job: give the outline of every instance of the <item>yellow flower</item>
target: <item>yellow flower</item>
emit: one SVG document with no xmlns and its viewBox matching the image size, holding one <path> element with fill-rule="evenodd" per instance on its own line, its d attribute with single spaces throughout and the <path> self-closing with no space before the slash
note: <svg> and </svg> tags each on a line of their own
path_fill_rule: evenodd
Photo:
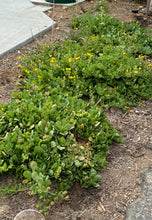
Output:
<svg viewBox="0 0 152 220">
<path fill-rule="evenodd" d="M 89 86 L 90 90 L 92 87 L 93 86 Z"/>
<path fill-rule="evenodd" d="M 151 62 L 150 58 L 149 60 L 148 58 L 148 62 Z"/>
<path fill-rule="evenodd" d="M 150 66 L 151 68 L 152 64 L 148 64 L 149 68 Z"/>
<path fill-rule="evenodd" d="M 50 205 L 54 205 L 54 201 L 53 200 L 50 204 Z"/>
<path fill-rule="evenodd" d="M 80 58 L 80 55 L 79 57 L 74 58 L 77 60 L 81 59 Z"/>
<path fill-rule="evenodd" d="M 36 208 L 39 208 L 39 205 L 36 205 Z"/>
<path fill-rule="evenodd" d="M 124 22 L 125 21 L 122 21 L 122 25 Z"/>
<path fill-rule="evenodd" d="M 87 56 L 90 56 L 91 59 L 92 56 L 94 56 L 89 53 L 87 53 Z"/>
<path fill-rule="evenodd" d="M 29 73 L 29 70 L 26 69 L 25 72 L 28 73 Z"/>
<path fill-rule="evenodd" d="M 57 64 L 56 67 L 59 68 L 61 67 Z"/>
<path fill-rule="evenodd" d="M 139 67 L 139 70 L 141 70 L 141 67 Z"/>
<path fill-rule="evenodd" d="M 128 69 L 125 71 L 128 72 Z"/>
<path fill-rule="evenodd" d="M 84 124 L 81 124 L 81 126 L 84 130 Z"/>
<path fill-rule="evenodd" d="M 79 92 L 82 93 L 82 91 Z"/>
<path fill-rule="evenodd" d="M 78 30 L 78 28 L 75 28 L 75 30 Z"/>
<path fill-rule="evenodd" d="M 52 63 L 55 63 L 56 62 L 55 58 L 53 58 L 49 61 Z"/>
<path fill-rule="evenodd" d="M 18 67 L 19 68 L 22 66 L 19 64 Z"/>
<path fill-rule="evenodd" d="M 143 58 L 144 58 L 144 56 L 140 56 Z"/>
<path fill-rule="evenodd" d="M 139 73 L 137 72 L 139 71 L 134 71 L 135 74 Z"/>
<path fill-rule="evenodd" d="M 124 55 L 127 53 L 123 52 L 123 56 Z"/>
<path fill-rule="evenodd" d="M 36 71 L 37 71 L 37 68 L 33 69 Z"/>
<path fill-rule="evenodd" d="M 49 57 L 52 57 L 52 55 L 49 55 Z"/>
<path fill-rule="evenodd" d="M 5 108 L 1 108 L 2 112 L 4 109 Z"/>
<path fill-rule="evenodd" d="M 66 68 L 67 71 L 71 71 L 71 68 Z"/>
<path fill-rule="evenodd" d="M 68 61 L 71 62 L 72 62 L 72 59 L 70 57 Z"/>
<path fill-rule="evenodd" d="M 36 77 L 41 78 L 43 77 L 39 75 Z"/>
<path fill-rule="evenodd" d="M 88 28 L 88 26 L 84 26 L 87 28 Z"/>
<path fill-rule="evenodd" d="M 104 35 L 101 35 L 101 37 L 104 37 Z"/>
<path fill-rule="evenodd" d="M 20 60 L 21 58 L 19 55 L 18 59 Z"/>
</svg>

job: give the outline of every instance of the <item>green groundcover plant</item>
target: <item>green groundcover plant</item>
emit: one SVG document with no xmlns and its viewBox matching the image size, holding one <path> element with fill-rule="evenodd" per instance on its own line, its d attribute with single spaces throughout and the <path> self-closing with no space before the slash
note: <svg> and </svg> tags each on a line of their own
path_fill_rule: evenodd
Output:
<svg viewBox="0 0 152 220">
<path fill-rule="evenodd" d="M 125 111 L 129 105 L 137 105 L 144 99 L 150 99 L 152 96 L 152 75 L 151 71 L 152 39 L 147 34 L 146 30 L 141 27 L 136 23 L 131 21 L 127 24 L 106 16 L 102 7 L 97 14 L 93 15 L 89 13 L 73 20 L 71 24 L 73 32 L 70 38 L 61 43 L 56 43 L 53 45 L 43 45 L 28 57 L 24 57 L 19 67 L 24 78 L 24 86 L 20 86 L 21 91 L 13 94 L 11 103 L 0 105 L 0 173 L 8 172 L 21 180 L 19 184 L 4 186 L 1 187 L 1 197 L 8 193 L 14 193 L 25 190 L 31 195 L 37 194 L 40 199 L 39 209 L 43 212 L 47 214 L 49 207 L 59 200 L 68 199 L 67 192 L 75 182 L 79 182 L 83 187 L 98 186 L 97 182 L 100 178 L 98 171 L 107 166 L 106 157 L 110 144 L 122 141 L 122 137 L 117 132 L 109 123 L 104 112 L 104 108 L 116 106 Z"/>
</svg>

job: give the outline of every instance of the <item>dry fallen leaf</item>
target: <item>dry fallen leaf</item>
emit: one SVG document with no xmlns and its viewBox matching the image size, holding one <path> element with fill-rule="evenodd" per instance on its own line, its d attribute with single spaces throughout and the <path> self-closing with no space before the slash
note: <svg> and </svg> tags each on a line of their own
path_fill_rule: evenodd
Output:
<svg viewBox="0 0 152 220">
<path fill-rule="evenodd" d="M 139 9 L 141 9 L 145 7 L 146 6 L 139 6 Z"/>
<path fill-rule="evenodd" d="M 18 76 L 19 80 L 20 78 L 24 78 L 24 76 L 19 73 L 18 72 Z"/>
<path fill-rule="evenodd" d="M 120 217 L 120 220 L 123 220 L 125 217 L 126 216 L 122 214 Z"/>
<path fill-rule="evenodd" d="M 98 208 L 101 209 L 103 213 L 104 211 L 105 213 L 105 209 L 101 202 L 99 202 L 99 204 Z M 100 207 L 101 208 L 99 208 L 99 207 Z"/>
<path fill-rule="evenodd" d="M 103 212 L 102 208 L 99 206 L 98 207 L 98 211 Z"/>
</svg>

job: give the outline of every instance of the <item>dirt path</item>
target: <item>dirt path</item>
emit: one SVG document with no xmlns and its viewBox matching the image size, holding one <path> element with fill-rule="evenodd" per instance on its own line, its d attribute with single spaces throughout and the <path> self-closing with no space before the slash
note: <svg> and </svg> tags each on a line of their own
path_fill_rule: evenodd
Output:
<svg viewBox="0 0 152 220">
<path fill-rule="evenodd" d="M 125 218 L 125 214 L 126 208 L 131 202 L 137 198 L 140 193 L 141 187 L 141 174 L 146 170 L 152 166 L 151 158 L 152 156 L 152 151 L 147 148 L 149 136 L 152 134 L 152 101 L 147 101 L 139 108 L 135 108 L 136 111 L 124 115 L 119 109 L 112 109 L 106 112 L 109 121 L 124 137 L 124 144 L 110 145 L 110 150 L 108 154 L 107 161 L 111 164 L 105 170 L 100 172 L 102 177 L 99 183 L 100 187 L 96 189 L 94 188 L 84 189 L 79 186 L 79 184 L 75 184 L 70 191 L 70 200 L 51 207 L 49 213 L 45 220 L 61 220 L 59 219 L 82 220 L 84 219 L 89 220 L 121 220 Z M 11 95 L 19 80 L 18 75 L 19 71 L 17 65 L 20 63 L 17 57 L 27 53 L 32 49 L 37 47 L 40 43 L 49 43 L 51 38 L 51 30 L 41 37 L 29 44 L 16 51 L 5 56 L 0 61 L 0 102 L 7 102 L 11 100 Z M 85 12 L 92 7 L 94 2 L 87 1 L 79 5 L 70 8 L 64 7 L 55 7 L 55 13 L 54 18 L 58 25 L 54 31 L 54 41 L 59 41 L 65 38 L 69 34 L 70 30 L 69 25 L 72 18 L 81 14 L 83 10 Z M 12 219 L 20 210 L 31 208 L 35 209 L 38 202 L 37 197 L 27 195 L 26 192 L 11 196 L 9 195 L 4 198 L 0 198 L 0 220 Z M 116 17 L 122 21 L 127 22 L 134 19 L 138 19 L 144 26 L 151 27 L 151 17 L 146 17 L 145 15 L 137 16 L 132 13 L 131 10 L 140 6 L 140 5 L 133 2 L 116 0 L 108 3 L 109 12 L 111 16 Z M 12 182 L 12 178 L 6 175 L 0 175 L 0 183 L 5 184 Z M 52 18 L 52 10 L 46 13 Z"/>
</svg>

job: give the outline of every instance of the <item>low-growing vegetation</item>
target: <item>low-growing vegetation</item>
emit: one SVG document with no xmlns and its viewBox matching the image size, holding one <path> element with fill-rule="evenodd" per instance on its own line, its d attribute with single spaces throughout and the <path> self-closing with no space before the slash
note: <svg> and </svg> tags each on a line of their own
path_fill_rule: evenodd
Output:
<svg viewBox="0 0 152 220">
<path fill-rule="evenodd" d="M 59 200 L 68 199 L 67 192 L 75 182 L 79 182 L 83 187 L 98 186 L 97 182 L 100 178 L 98 171 L 107 166 L 106 157 L 110 144 L 122 141 L 122 137 L 117 132 L 109 123 L 104 113 L 104 109 L 116 106 L 120 108 L 124 111 L 131 105 L 140 105 L 141 101 L 152 98 L 152 78 L 151 67 L 152 45 L 152 38 L 148 36 L 146 30 L 136 23 L 131 21 L 127 24 L 107 16 L 102 7 L 98 7 L 100 11 L 92 16 L 90 12 L 74 19 L 71 24 L 73 31 L 70 38 L 61 43 L 56 43 L 53 45 L 43 45 L 28 57 L 22 58 L 22 62 L 19 66 L 21 73 L 24 78 L 24 85 L 20 86 L 21 91 L 13 94 L 11 103 L 3 104 L 0 105 L 0 173 L 7 172 L 20 179 L 22 184 L 11 186 L 1 188 L 1 196 L 8 192 L 14 193 L 20 190 L 26 190 L 31 195 L 37 194 L 40 199 L 39 209 L 46 214 L 49 207 Z"/>
</svg>

